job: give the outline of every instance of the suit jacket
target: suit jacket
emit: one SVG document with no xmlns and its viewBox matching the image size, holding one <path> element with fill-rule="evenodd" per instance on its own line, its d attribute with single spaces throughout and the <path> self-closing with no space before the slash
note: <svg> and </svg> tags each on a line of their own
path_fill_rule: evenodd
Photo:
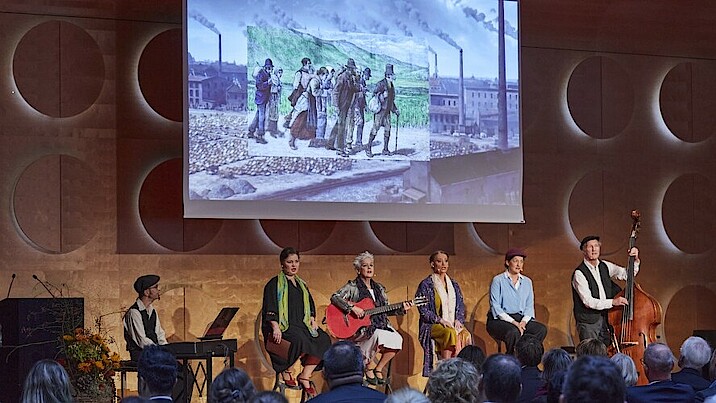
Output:
<svg viewBox="0 0 716 403">
<path fill-rule="evenodd" d="M 678 383 L 687 384 L 691 386 L 697 392 L 708 388 L 712 384 L 702 376 L 700 371 L 690 368 L 685 368 L 680 371 L 672 374 L 672 381 Z"/>
<path fill-rule="evenodd" d="M 315 398 L 311 399 L 311 402 L 316 403 L 337 403 L 368 402 L 383 403 L 387 397 L 385 394 L 371 388 L 362 386 L 360 383 L 354 383 L 352 384 L 347 384 L 336 387 L 327 392 L 319 394 Z"/>
<path fill-rule="evenodd" d="M 677 403 L 681 402 L 686 403 L 690 403 L 694 401 L 695 393 L 692 387 L 688 385 L 676 383 L 670 380 L 666 381 L 659 381 L 651 383 L 647 385 L 639 386 L 632 386 L 627 388 L 626 399 L 628 403 L 655 403 L 664 402 Z"/>
<path fill-rule="evenodd" d="M 536 367 L 523 367 L 521 371 L 521 375 L 522 389 L 519 397 L 518 402 L 531 402 L 536 395 L 538 389 L 543 383 L 541 376 L 541 371 Z"/>
</svg>

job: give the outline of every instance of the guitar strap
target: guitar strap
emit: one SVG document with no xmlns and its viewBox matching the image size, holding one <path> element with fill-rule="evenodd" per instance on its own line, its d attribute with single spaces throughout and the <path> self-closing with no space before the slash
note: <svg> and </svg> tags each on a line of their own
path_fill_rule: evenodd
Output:
<svg viewBox="0 0 716 403">
<path fill-rule="evenodd" d="M 373 289 L 375 296 L 375 306 L 378 307 L 383 306 L 387 304 L 382 291 L 376 282 L 371 279 L 371 288 Z M 383 314 L 379 314 L 377 315 L 372 315 L 371 318 L 372 327 L 383 329 L 388 329 L 388 322 L 387 315 Z M 365 298 L 373 298 L 365 283 L 357 276 L 356 280 L 359 296 L 359 301 Z M 373 334 L 373 328 L 368 331 Z"/>
</svg>

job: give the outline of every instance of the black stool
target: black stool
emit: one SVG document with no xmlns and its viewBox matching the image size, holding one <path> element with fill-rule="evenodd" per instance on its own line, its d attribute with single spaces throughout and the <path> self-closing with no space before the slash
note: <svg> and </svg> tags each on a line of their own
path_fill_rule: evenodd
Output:
<svg viewBox="0 0 716 403">
<path fill-rule="evenodd" d="M 120 361 L 120 366 L 117 371 L 120 375 L 120 398 L 125 398 L 124 393 L 126 385 L 126 376 L 127 372 L 137 372 L 137 365 L 136 361 L 127 360 L 125 361 Z"/>
</svg>

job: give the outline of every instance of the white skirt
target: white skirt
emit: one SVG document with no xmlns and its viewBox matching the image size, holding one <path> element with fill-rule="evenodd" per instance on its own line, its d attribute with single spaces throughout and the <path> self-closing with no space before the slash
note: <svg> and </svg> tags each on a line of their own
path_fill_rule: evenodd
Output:
<svg viewBox="0 0 716 403">
<path fill-rule="evenodd" d="M 367 339 L 356 343 L 361 350 L 366 361 L 372 360 L 379 347 L 395 350 L 402 350 L 403 338 L 397 331 L 392 331 L 381 329 L 375 329 L 373 335 Z"/>
</svg>

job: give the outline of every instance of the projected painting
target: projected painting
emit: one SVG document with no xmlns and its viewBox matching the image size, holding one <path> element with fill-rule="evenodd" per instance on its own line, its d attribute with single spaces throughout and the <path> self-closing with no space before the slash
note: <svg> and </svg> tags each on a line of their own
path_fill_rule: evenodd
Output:
<svg viewBox="0 0 716 403">
<path fill-rule="evenodd" d="M 187 0 L 186 13 L 187 50 L 185 186 L 186 216 L 261 218 L 396 219 L 432 221 L 521 221 L 522 162 L 519 126 L 518 3 L 479 0 L 389 1 L 382 2 L 265 0 L 257 1 Z M 399 216 L 370 213 L 370 205 L 401 206 Z M 208 202 L 220 206 L 225 213 L 207 213 Z M 279 206 L 277 212 L 266 212 L 266 206 Z M 358 203 L 368 207 L 350 209 Z M 494 213 L 499 219 L 483 217 Z"/>
</svg>

